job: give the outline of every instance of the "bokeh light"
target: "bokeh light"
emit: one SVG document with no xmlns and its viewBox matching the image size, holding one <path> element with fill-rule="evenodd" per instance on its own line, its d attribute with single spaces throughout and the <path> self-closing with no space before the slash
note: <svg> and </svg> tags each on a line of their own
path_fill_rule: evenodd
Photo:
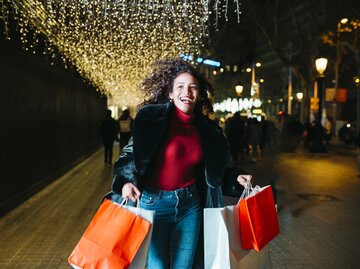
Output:
<svg viewBox="0 0 360 269">
<path fill-rule="evenodd" d="M 216 1 L 212 4 L 207 0 L 131 0 L 42 0 L 3 0 L 0 15 L 5 21 L 5 35 L 9 37 L 7 22 L 10 13 L 15 18 L 25 49 L 35 51 L 41 34 L 47 38 L 44 53 L 54 59 L 60 56 L 65 66 L 73 65 L 81 76 L 91 83 L 100 91 L 109 96 L 109 105 L 135 105 L 143 101 L 138 89 L 138 85 L 155 60 L 164 57 L 177 57 L 181 54 L 190 55 L 199 55 L 201 47 L 208 36 L 209 17 L 212 9 L 216 18 L 227 9 L 227 1 Z M 236 1 L 237 11 L 240 14 L 238 1 Z"/>
</svg>

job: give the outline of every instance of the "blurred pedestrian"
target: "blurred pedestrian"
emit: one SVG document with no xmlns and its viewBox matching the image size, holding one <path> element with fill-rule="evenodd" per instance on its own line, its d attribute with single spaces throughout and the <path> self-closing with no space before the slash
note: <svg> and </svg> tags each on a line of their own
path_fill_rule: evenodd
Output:
<svg viewBox="0 0 360 269">
<path fill-rule="evenodd" d="M 283 126 L 281 134 L 281 145 L 280 150 L 283 152 L 295 152 L 295 151 L 301 140 L 304 134 L 304 127 L 301 122 L 290 115 L 284 113 L 283 118 Z"/>
<path fill-rule="evenodd" d="M 241 120 L 240 112 L 239 111 L 234 114 L 232 118 L 230 118 L 226 126 L 225 132 L 226 136 L 227 139 L 229 143 L 231 156 L 234 162 L 238 161 L 239 153 L 242 160 L 243 158 L 243 148 L 245 133 L 245 122 L 242 118 Z"/>
<path fill-rule="evenodd" d="M 260 147 L 262 151 L 265 150 L 266 147 L 268 143 L 268 127 L 269 129 L 268 120 L 267 122 L 264 116 L 261 116 L 262 135 L 260 146 Z"/>
<path fill-rule="evenodd" d="M 120 134 L 119 142 L 120 150 L 124 149 L 123 148 L 128 142 L 131 136 L 132 130 L 133 120 L 131 116 L 130 117 L 130 112 L 128 108 L 127 108 L 123 110 L 122 114 L 119 119 L 119 136 Z"/>
<path fill-rule="evenodd" d="M 316 129 L 315 130 L 316 124 L 314 120 L 311 124 L 308 120 L 304 125 L 303 137 L 304 141 L 303 146 L 305 148 L 309 148 L 310 146 L 312 141 L 314 140 Z"/>
<path fill-rule="evenodd" d="M 268 119 L 264 119 L 266 118 L 262 116 L 261 124 L 262 126 L 262 135 L 261 150 L 263 150 L 267 149 L 272 150 L 274 145 L 278 144 L 277 143 L 277 139 L 278 131 L 274 122 L 274 121 Z"/>
<path fill-rule="evenodd" d="M 248 130 L 248 142 L 251 147 L 252 155 L 252 159 L 250 159 L 254 162 L 258 161 L 259 155 L 260 146 L 262 139 L 262 126 L 260 122 L 255 118 L 251 118 L 249 121 Z"/>
<path fill-rule="evenodd" d="M 332 131 L 333 127 L 332 120 L 328 118 L 326 118 L 324 124 L 325 132 L 324 139 L 325 137 L 326 146 L 328 147 L 330 146 L 330 142 L 332 139 Z"/>
<path fill-rule="evenodd" d="M 116 161 L 114 169 L 113 194 L 121 193 L 124 198 L 135 201 L 139 199 L 140 207 L 155 211 L 155 218 L 149 252 L 147 267 L 152 269 L 183 268 L 193 268 L 195 253 L 203 254 L 199 247 L 204 243 L 198 239 L 201 235 L 202 207 L 223 207 L 221 188 L 221 182 L 224 170 L 228 160 L 228 145 L 219 127 L 202 114 L 202 109 L 212 110 L 211 102 L 208 95 L 214 95 L 214 89 L 196 69 L 187 62 L 179 59 L 169 59 L 156 61 L 153 72 L 142 81 L 141 88 L 145 95 L 145 101 L 139 106 L 139 110 L 134 120 L 132 137 L 127 145 L 123 149 L 120 158 Z"/>
<path fill-rule="evenodd" d="M 99 132 L 101 136 L 103 141 L 104 151 L 104 162 L 109 166 L 113 165 L 112 164 L 113 148 L 114 141 L 117 137 L 118 133 L 118 124 L 116 120 L 112 118 L 112 114 L 111 110 L 107 110 L 106 113 L 105 118 L 101 123 L 99 127 Z"/>
<path fill-rule="evenodd" d="M 269 150 L 272 150 L 277 144 L 277 138 L 279 134 L 279 130 L 278 130 L 274 121 L 272 120 L 267 120 L 268 126 L 267 132 L 267 136 L 266 139 Z"/>
</svg>

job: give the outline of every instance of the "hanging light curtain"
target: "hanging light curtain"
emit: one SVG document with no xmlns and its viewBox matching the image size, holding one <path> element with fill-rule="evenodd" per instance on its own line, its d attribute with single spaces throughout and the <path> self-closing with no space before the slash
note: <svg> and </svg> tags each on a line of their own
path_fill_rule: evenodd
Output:
<svg viewBox="0 0 360 269">
<path fill-rule="evenodd" d="M 65 65 L 73 65 L 84 78 L 92 83 L 97 89 L 110 97 L 110 103 L 120 106 L 137 104 L 142 101 L 138 91 L 138 84 L 149 70 L 154 60 L 165 57 L 177 57 L 181 54 L 198 55 L 205 39 L 208 35 L 208 27 L 210 11 L 214 10 L 217 18 L 229 1 L 187 0 L 70 0 L 65 1 L 53 0 L 4 0 L 1 7 L 1 16 L 6 22 L 10 12 L 17 21 L 22 41 L 26 49 L 35 49 L 40 33 L 46 37 L 46 46 L 44 52 L 54 58 L 60 56 Z M 236 0 L 238 13 L 239 4 Z"/>
</svg>

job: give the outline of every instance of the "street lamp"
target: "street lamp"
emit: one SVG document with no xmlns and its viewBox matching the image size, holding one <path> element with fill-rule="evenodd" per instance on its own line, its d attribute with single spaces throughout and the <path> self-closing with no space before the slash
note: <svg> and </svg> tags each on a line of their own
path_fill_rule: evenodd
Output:
<svg viewBox="0 0 360 269">
<path fill-rule="evenodd" d="M 298 92 L 297 94 L 296 92 L 296 96 L 299 102 L 301 102 L 303 98 L 303 93 L 302 92 Z"/>
<path fill-rule="evenodd" d="M 238 97 L 240 97 L 242 93 L 243 89 L 243 86 L 241 85 L 236 85 L 235 88 L 236 93 Z"/>
<path fill-rule="evenodd" d="M 238 109 L 240 112 L 240 97 L 243 91 L 243 86 L 241 85 L 236 85 L 235 88 L 236 93 L 238 97 Z"/>
<path fill-rule="evenodd" d="M 260 99 L 259 92 L 259 85 L 256 81 L 255 76 L 255 68 L 257 67 L 261 67 L 261 63 L 259 62 L 257 62 L 252 64 L 251 68 L 247 68 L 246 71 L 247 72 L 251 72 L 251 94 L 254 98 L 255 99 Z"/>
<path fill-rule="evenodd" d="M 302 103 L 303 98 L 303 94 L 302 92 L 298 92 L 297 94 L 296 92 L 296 97 L 298 101 L 300 104 L 300 122 L 303 122 L 303 101 Z"/>
<path fill-rule="evenodd" d="M 346 24 L 348 22 L 348 18 L 344 18 L 342 19 L 338 22 L 338 28 L 340 28 L 339 24 L 340 25 L 341 24 Z"/>
<path fill-rule="evenodd" d="M 324 73 L 326 69 L 328 60 L 325 58 L 320 58 L 315 60 L 316 69 L 318 73 L 317 78 L 319 103 L 318 108 L 316 120 L 316 128 L 315 137 L 310 148 L 310 152 L 320 153 L 324 153 L 328 151 L 327 150 L 323 143 L 323 129 L 321 121 L 322 121 L 322 114 L 323 106 L 322 101 L 323 97 L 324 85 L 323 87 L 324 81 Z"/>
</svg>

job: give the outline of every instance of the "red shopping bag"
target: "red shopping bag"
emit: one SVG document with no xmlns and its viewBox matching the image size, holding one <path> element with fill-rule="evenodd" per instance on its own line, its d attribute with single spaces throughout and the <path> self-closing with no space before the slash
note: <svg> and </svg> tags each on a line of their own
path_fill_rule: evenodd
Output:
<svg viewBox="0 0 360 269">
<path fill-rule="evenodd" d="M 251 195 L 240 200 L 240 224 L 241 240 L 243 249 L 252 249 L 259 251 L 280 233 L 277 214 L 272 190 L 271 186 L 260 187 L 254 195 Z"/>
<path fill-rule="evenodd" d="M 121 269 L 128 268 L 144 239 L 151 227 L 151 223 L 137 215 L 118 205 L 107 199 L 102 204 L 95 215 L 73 251 L 67 260 L 74 268 L 91 269 Z"/>
</svg>

